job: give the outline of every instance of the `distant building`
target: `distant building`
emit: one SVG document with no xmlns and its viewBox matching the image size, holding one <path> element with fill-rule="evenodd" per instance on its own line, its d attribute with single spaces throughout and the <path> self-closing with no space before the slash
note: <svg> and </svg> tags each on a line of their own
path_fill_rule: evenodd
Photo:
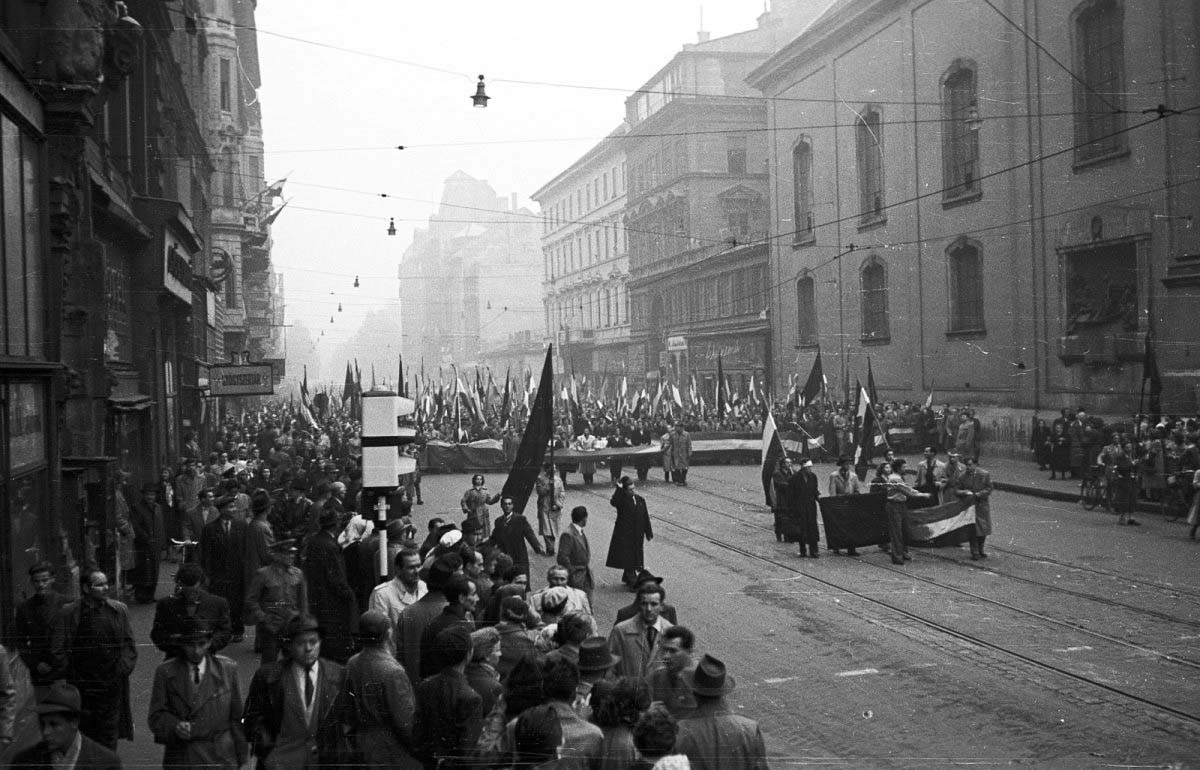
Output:
<svg viewBox="0 0 1200 770">
<path fill-rule="evenodd" d="M 870 0 L 841 0 L 749 77 L 767 98 L 772 196 L 770 296 L 778 389 L 790 373 L 806 374 L 819 347 L 831 388 L 839 397 L 865 374 L 869 355 L 882 399 L 923 400 L 932 389 L 936 400 L 1055 412 L 1063 406 L 1120 416 L 1135 412 L 1141 401 L 1144 339 L 1153 333 L 1164 384 L 1164 412 L 1195 413 L 1200 375 L 1190 356 L 1200 304 L 1200 227 L 1194 227 L 1200 194 L 1188 181 L 1200 165 L 1194 118 L 1172 113 L 1200 104 L 1200 8 L 1194 3 L 1106 0 L 1065 3 L 1013 2 L 998 10 L 946 0 L 881 3 Z M 1007 419 L 1025 425 L 1029 413 L 1012 412 Z"/>
<path fill-rule="evenodd" d="M 607 373 L 625 374 L 629 368 L 628 349 L 630 324 L 627 286 L 629 266 L 626 231 L 622 220 L 626 197 L 626 160 L 624 140 L 628 127 L 623 123 L 596 146 L 530 196 L 540 204 L 542 214 L 543 296 L 546 340 L 556 343 L 557 371 L 582 377 Z M 638 360 L 633 369 L 641 378 L 642 363 Z"/>
<path fill-rule="evenodd" d="M 415 372 L 423 362 L 427 376 L 435 376 L 437 367 L 445 367 L 448 378 L 451 363 L 461 368 L 485 365 L 490 351 L 505 349 L 514 334 L 541 329 L 540 293 L 530 289 L 540 276 L 537 215 L 518 205 L 515 194 L 509 199 L 498 196 L 489 184 L 458 170 L 446 180 L 439 208 L 425 228 L 418 228 L 398 267 L 403 352 L 407 369 Z"/>
</svg>

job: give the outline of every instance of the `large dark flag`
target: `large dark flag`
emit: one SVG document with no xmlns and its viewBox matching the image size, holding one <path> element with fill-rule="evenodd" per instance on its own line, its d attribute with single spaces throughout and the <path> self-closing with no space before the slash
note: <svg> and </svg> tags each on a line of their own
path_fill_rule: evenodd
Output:
<svg viewBox="0 0 1200 770">
<path fill-rule="evenodd" d="M 819 501 L 819 507 L 825 530 L 827 547 L 831 549 L 854 548 L 883 544 L 889 540 L 885 506 L 887 494 L 881 493 L 821 497 Z"/>
<path fill-rule="evenodd" d="M 766 506 L 772 506 L 773 498 L 773 491 L 772 478 L 778 462 L 784 455 L 784 448 L 772 414 L 768 411 L 765 423 L 762 440 L 762 453 L 761 476 Z"/>
<path fill-rule="evenodd" d="M 800 395 L 802 406 L 807 406 L 813 403 L 819 396 L 823 389 L 824 378 L 822 362 L 820 350 L 818 349 L 811 371 Z"/>
<path fill-rule="evenodd" d="M 347 360 L 345 377 L 342 396 L 343 408 L 351 408 L 356 388 L 356 385 L 349 361 Z"/>
<path fill-rule="evenodd" d="M 868 365 L 867 382 L 867 393 L 869 394 L 871 403 L 875 404 L 879 403 L 879 399 L 874 379 L 870 358 L 868 356 L 867 361 Z"/>
<path fill-rule="evenodd" d="M 721 353 L 718 357 L 717 382 L 717 412 L 718 418 L 723 418 L 727 410 L 727 400 L 728 396 L 723 369 Z"/>
<path fill-rule="evenodd" d="M 517 452 L 517 456 L 502 489 L 501 497 L 512 497 L 515 511 L 522 512 L 532 492 L 543 463 L 547 447 L 553 435 L 553 398 L 552 343 L 548 348 L 535 399 L 531 407 L 528 422 Z"/>
</svg>

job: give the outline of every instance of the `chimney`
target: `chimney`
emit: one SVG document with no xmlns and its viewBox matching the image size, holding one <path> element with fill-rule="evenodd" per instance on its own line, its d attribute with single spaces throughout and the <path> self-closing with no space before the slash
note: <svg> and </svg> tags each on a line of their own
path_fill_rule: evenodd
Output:
<svg viewBox="0 0 1200 770">
<path fill-rule="evenodd" d="M 518 211 L 519 207 L 518 200 L 518 193 L 510 193 L 511 205 L 511 211 L 514 212 Z"/>
<path fill-rule="evenodd" d="M 698 43 L 707 43 L 710 39 L 710 32 L 701 30 L 697 32 Z"/>
</svg>

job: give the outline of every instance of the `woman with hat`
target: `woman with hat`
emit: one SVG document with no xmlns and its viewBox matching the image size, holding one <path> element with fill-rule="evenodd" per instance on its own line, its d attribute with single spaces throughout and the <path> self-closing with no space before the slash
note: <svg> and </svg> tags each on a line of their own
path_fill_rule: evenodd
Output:
<svg viewBox="0 0 1200 770">
<path fill-rule="evenodd" d="M 162 768 L 239 768 L 249 754 L 241 726 L 243 700 L 240 691 L 237 665 L 234 661 L 211 652 L 212 630 L 205 621 L 193 621 L 186 624 L 178 642 L 182 654 L 160 665 L 156 670 L 149 710 L 149 725 L 156 743 L 165 744 Z"/>
</svg>

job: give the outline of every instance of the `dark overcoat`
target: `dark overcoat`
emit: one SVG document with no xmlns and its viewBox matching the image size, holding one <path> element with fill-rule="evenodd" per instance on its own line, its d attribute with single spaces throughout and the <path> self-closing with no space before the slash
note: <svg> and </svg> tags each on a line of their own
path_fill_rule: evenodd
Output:
<svg viewBox="0 0 1200 770">
<path fill-rule="evenodd" d="M 606 562 L 607 567 L 621 569 L 633 569 L 644 566 L 644 542 L 653 539 L 653 533 L 645 499 L 636 493 L 627 493 L 621 487 L 613 492 L 610 503 L 616 510 L 616 516 Z"/>
<path fill-rule="evenodd" d="M 149 725 L 156 743 L 165 745 L 162 768 L 228 768 L 235 770 L 247 759 L 248 750 L 241 723 L 243 705 L 236 663 L 222 656 L 209 655 L 206 673 L 198 686 L 190 684 L 191 668 L 185 659 L 175 658 L 160 665 L 155 674 L 149 710 Z M 176 725 L 181 722 L 191 722 L 191 740 L 182 740 L 175 733 Z"/>
</svg>

